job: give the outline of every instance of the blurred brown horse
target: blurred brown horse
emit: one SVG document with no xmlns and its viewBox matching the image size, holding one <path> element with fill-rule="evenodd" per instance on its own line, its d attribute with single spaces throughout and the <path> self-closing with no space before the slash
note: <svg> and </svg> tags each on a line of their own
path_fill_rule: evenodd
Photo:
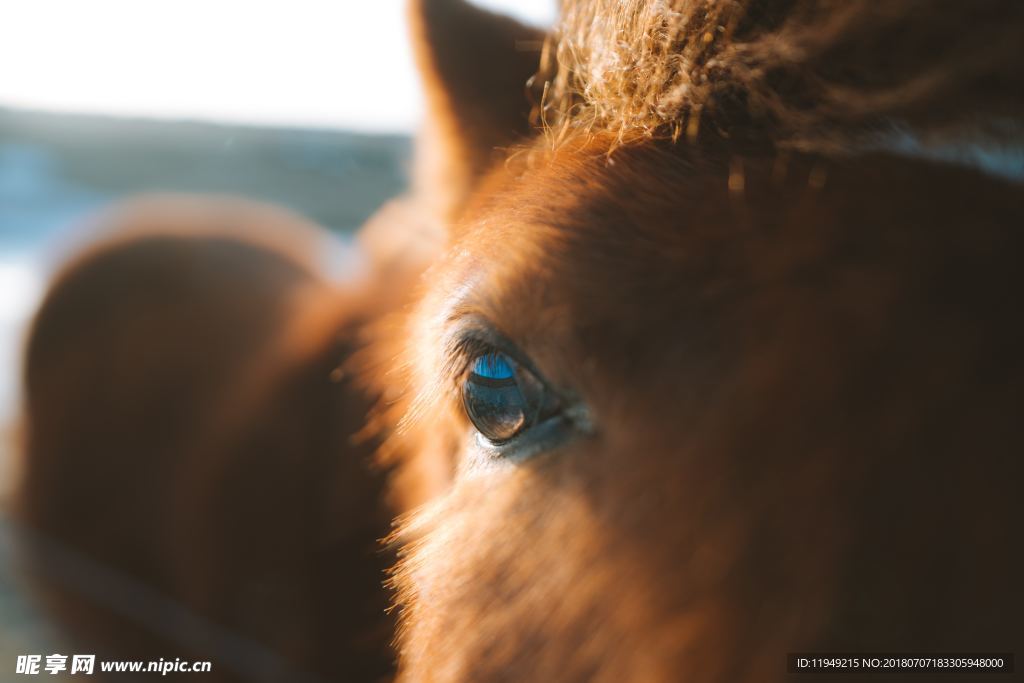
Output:
<svg viewBox="0 0 1024 683">
<path fill-rule="evenodd" d="M 1018 157 L 1024 102 L 1024 6 L 1012 0 L 930 5 L 910 0 L 568 1 L 551 36 L 453 0 L 422 0 L 411 9 L 430 110 L 413 194 L 386 208 L 360 235 L 366 277 L 339 288 L 316 274 L 314 237 L 294 219 L 254 208 L 150 206 L 117 220 L 129 232 L 81 256 L 56 280 L 36 322 L 27 361 L 28 441 L 22 515 L 46 596 L 82 642 L 116 656 L 209 659 L 224 678 L 446 681 L 770 681 L 786 679 L 786 653 L 801 651 L 1014 651 L 1020 644 L 1022 390 L 1024 198 Z M 399 609 L 399 629 L 385 615 L 384 571 L 399 556 L 389 582 Z"/>
</svg>

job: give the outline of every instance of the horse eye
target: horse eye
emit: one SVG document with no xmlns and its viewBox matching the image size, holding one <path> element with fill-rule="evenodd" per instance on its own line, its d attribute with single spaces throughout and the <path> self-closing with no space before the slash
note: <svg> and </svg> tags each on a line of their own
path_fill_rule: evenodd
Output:
<svg viewBox="0 0 1024 683">
<path fill-rule="evenodd" d="M 493 351 L 477 357 L 471 366 L 462 388 L 464 407 L 469 418 L 481 435 L 494 444 L 506 442 L 527 430 L 556 409 L 557 403 L 545 386 L 532 372 L 517 363 L 504 353 Z"/>
</svg>

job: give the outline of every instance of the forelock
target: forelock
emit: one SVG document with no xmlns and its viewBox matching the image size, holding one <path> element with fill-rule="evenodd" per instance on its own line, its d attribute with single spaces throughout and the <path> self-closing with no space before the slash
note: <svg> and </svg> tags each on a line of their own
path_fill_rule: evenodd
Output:
<svg viewBox="0 0 1024 683">
<path fill-rule="evenodd" d="M 703 132 L 716 132 L 740 141 L 807 148 L 844 147 L 853 141 L 878 139 L 902 128 L 934 141 L 970 135 L 996 144 L 1019 139 L 1024 108 L 1024 53 L 1019 46 L 1024 23 L 1024 4 L 1014 0 L 986 0 L 944 4 L 913 0 L 565 0 L 560 21 L 545 48 L 534 87 L 538 116 L 556 143 L 578 133 L 609 132 L 619 141 L 662 136 L 695 138 Z"/>
</svg>

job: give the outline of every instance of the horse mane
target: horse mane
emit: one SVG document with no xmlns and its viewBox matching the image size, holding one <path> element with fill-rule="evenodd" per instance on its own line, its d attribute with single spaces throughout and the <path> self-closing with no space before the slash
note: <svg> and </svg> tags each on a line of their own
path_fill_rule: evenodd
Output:
<svg viewBox="0 0 1024 683">
<path fill-rule="evenodd" d="M 695 138 L 708 129 L 731 139 L 806 149 L 841 149 L 906 129 L 928 142 L 970 138 L 997 145 L 1019 140 L 1024 107 L 1024 54 L 1020 42 L 1024 27 L 1024 3 L 1008 0 L 937 3 L 918 0 L 564 0 L 561 19 L 546 44 L 534 84 L 535 114 L 556 142 L 576 133 L 608 132 L 621 142 L 662 136 Z"/>
</svg>

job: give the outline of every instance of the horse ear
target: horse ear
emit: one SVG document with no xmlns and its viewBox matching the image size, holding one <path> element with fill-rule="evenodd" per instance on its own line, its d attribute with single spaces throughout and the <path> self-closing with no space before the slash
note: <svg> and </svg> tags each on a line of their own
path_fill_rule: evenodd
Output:
<svg viewBox="0 0 1024 683">
<path fill-rule="evenodd" d="M 423 80 L 427 106 L 427 121 L 418 144 L 416 178 L 421 194 L 437 206 L 444 218 L 451 219 L 458 213 L 477 181 L 503 155 L 503 149 L 527 136 L 532 130 L 529 119 L 531 104 L 527 94 L 527 84 L 538 68 L 544 33 L 503 16 L 480 9 L 460 0 L 410 0 L 410 22 L 417 60 Z"/>
</svg>

